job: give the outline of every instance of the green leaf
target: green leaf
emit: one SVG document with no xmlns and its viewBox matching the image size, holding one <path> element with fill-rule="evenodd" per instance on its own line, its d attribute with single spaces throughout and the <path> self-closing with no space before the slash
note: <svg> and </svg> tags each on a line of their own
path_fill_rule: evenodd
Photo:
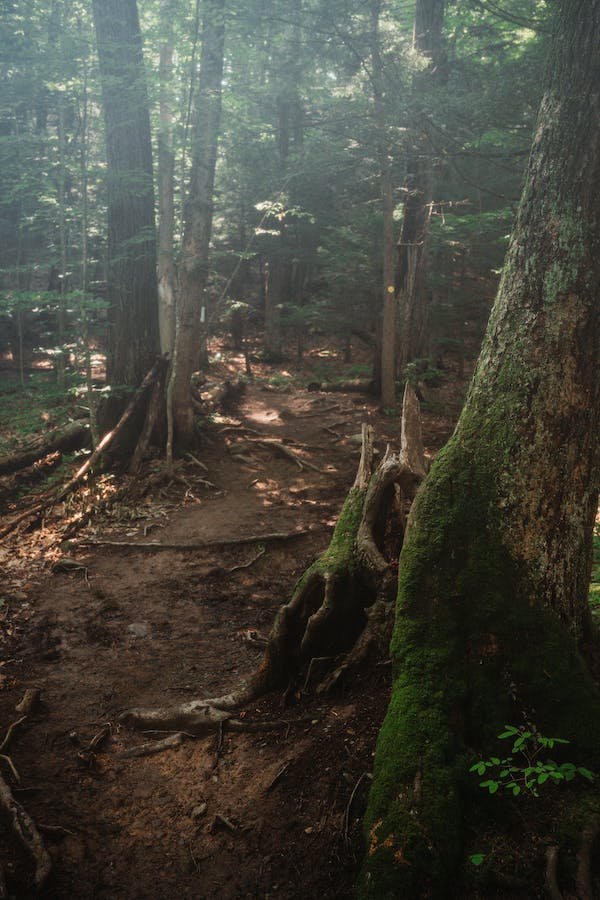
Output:
<svg viewBox="0 0 600 900">
<path fill-rule="evenodd" d="M 513 726 L 505 725 L 505 731 L 498 735 L 498 738 L 503 739 L 513 736 L 518 733 L 518 729 Z"/>
<path fill-rule="evenodd" d="M 473 866 L 477 867 L 481 865 L 484 860 L 486 855 L 481 853 L 470 855 L 469 860 Z"/>
<path fill-rule="evenodd" d="M 487 780 L 479 784 L 481 788 L 487 787 L 490 794 L 494 794 L 498 791 L 499 787 L 499 783 L 493 780 Z"/>
</svg>

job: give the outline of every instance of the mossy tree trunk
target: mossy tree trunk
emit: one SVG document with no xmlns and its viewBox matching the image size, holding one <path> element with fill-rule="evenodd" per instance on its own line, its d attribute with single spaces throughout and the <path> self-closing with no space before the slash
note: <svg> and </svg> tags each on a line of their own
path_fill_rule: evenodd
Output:
<svg viewBox="0 0 600 900">
<path fill-rule="evenodd" d="M 414 504 L 401 556 L 396 624 L 392 644 L 394 682 L 391 703 L 380 735 L 366 825 L 368 848 L 361 884 L 362 896 L 376 898 L 449 895 L 460 859 L 465 775 L 473 752 L 491 753 L 503 723 L 533 722 L 540 731 L 570 740 L 569 755 L 597 768 L 600 744 L 600 701 L 576 648 L 588 638 L 591 626 L 587 598 L 590 571 L 592 524 L 597 506 L 600 469 L 598 430 L 600 415 L 600 318 L 597 305 L 600 280 L 600 62 L 600 0 L 560 0 L 546 88 L 542 102 L 518 218 L 475 377 L 454 436 L 439 456 Z"/>
</svg>

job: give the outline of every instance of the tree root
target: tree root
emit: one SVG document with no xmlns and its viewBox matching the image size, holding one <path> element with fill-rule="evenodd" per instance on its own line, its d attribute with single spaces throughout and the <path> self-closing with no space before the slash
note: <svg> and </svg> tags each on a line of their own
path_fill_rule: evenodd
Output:
<svg viewBox="0 0 600 900">
<path fill-rule="evenodd" d="M 13 831 L 23 845 L 32 857 L 35 863 L 34 885 L 38 891 L 42 888 L 50 873 L 51 867 L 51 859 L 46 849 L 43 841 L 35 824 L 29 815 L 19 802 L 15 800 L 9 787 L 0 775 L 0 808 L 7 814 Z"/>
<path fill-rule="evenodd" d="M 299 580 L 288 603 L 281 607 L 276 616 L 260 667 L 238 690 L 221 697 L 193 701 L 167 708 L 131 710 L 123 714 L 122 721 L 135 729 L 181 731 L 199 734 L 232 724 L 230 711 L 241 707 L 274 688 L 291 682 L 314 657 L 343 658 L 335 670 L 322 681 L 318 688 L 321 692 L 332 689 L 348 671 L 357 667 L 376 646 L 383 649 L 391 625 L 399 544 L 390 541 L 392 534 L 403 535 L 406 525 L 406 512 L 425 470 L 422 445 L 416 448 L 410 443 L 421 435 L 413 427 L 410 435 L 402 435 L 403 448 L 398 456 L 388 448 L 381 463 L 374 468 L 373 429 L 363 424 L 361 455 L 355 481 L 345 500 L 329 546 Z M 404 407 L 413 404 L 413 392 L 407 387 Z"/>
</svg>

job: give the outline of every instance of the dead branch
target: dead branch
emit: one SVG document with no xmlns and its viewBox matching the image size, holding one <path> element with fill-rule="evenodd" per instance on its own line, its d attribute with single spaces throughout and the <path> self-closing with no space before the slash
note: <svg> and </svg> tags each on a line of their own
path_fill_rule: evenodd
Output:
<svg viewBox="0 0 600 900">
<path fill-rule="evenodd" d="M 97 463 L 102 455 L 115 440 L 132 416 L 138 404 L 150 386 L 156 380 L 164 362 L 164 358 L 160 356 L 135 392 L 128 405 L 115 427 L 105 435 L 87 460 L 78 470 L 72 478 L 55 494 L 48 499 L 25 511 L 8 523 L 0 532 L 0 539 L 4 537 L 11 532 L 23 521 L 32 516 L 40 517 L 41 513 L 52 507 L 66 497 L 73 489 Z"/>
<path fill-rule="evenodd" d="M 65 426 L 51 431 L 12 454 L 0 456 L 0 475 L 8 474 L 25 468 L 32 465 L 47 455 L 60 451 L 78 449 L 83 446 L 90 438 L 89 426 L 80 421 L 70 422 Z"/>
<path fill-rule="evenodd" d="M 371 394 L 375 393 L 375 382 L 371 379 L 360 379 L 349 379 L 337 382 L 314 382 L 308 385 L 308 391 L 351 393 L 355 392 Z"/>
<path fill-rule="evenodd" d="M 318 529 L 311 528 L 309 529 L 301 529 L 291 532 L 277 532 L 260 535 L 250 535 L 240 538 L 221 539 L 202 542 L 189 543 L 163 543 L 155 541 L 147 542 L 137 542 L 85 539 L 80 540 L 79 543 L 86 546 L 107 546 L 138 549 L 139 550 L 189 550 L 208 549 L 242 545 L 250 543 L 254 543 L 291 540 L 305 535 Z"/>
<path fill-rule="evenodd" d="M 178 732 L 160 740 L 141 744 L 116 754 L 118 759 L 138 758 L 157 754 L 181 745 L 184 739 L 184 733 Z"/>
<path fill-rule="evenodd" d="M 274 777 L 265 789 L 264 793 L 269 793 L 280 781 L 290 767 L 290 763 L 289 762 L 284 765 Z"/>
<path fill-rule="evenodd" d="M 162 407 L 162 401 L 165 387 L 164 383 L 166 373 L 167 361 L 163 360 L 162 366 L 158 371 L 157 376 L 154 380 L 149 400 L 147 405 L 145 418 L 141 433 L 130 462 L 129 472 L 134 475 L 138 473 L 142 463 L 148 454 L 151 440 L 160 418 Z"/>
<path fill-rule="evenodd" d="M 0 745 L 0 752 L 7 748 L 9 744 L 15 729 L 23 723 L 27 719 L 27 715 L 24 715 L 11 724 L 8 729 L 5 737 Z"/>
<path fill-rule="evenodd" d="M 355 784 L 345 810 L 343 819 L 344 839 L 346 843 L 348 843 L 349 835 L 349 831 L 350 815 L 353 802 L 357 792 L 365 778 L 372 779 L 372 773 L 368 772 L 363 772 L 358 779 Z"/>
<path fill-rule="evenodd" d="M 249 568 L 257 562 L 261 557 L 265 555 L 266 551 L 266 547 L 259 547 L 258 552 L 248 562 L 234 566 L 228 569 L 228 574 L 231 574 L 237 571 Z"/>
<path fill-rule="evenodd" d="M 12 830 L 34 860 L 35 864 L 34 884 L 38 891 L 42 888 L 50 873 L 51 867 L 51 860 L 36 825 L 21 804 L 15 800 L 9 787 L 0 775 L 0 806 L 9 818 Z"/>
</svg>

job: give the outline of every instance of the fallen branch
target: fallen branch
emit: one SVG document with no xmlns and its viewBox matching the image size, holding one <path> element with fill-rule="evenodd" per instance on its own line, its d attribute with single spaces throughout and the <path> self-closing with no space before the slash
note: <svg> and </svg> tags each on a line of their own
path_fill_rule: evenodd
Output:
<svg viewBox="0 0 600 900">
<path fill-rule="evenodd" d="M 163 357 L 159 357 L 134 394 L 114 429 L 106 433 L 96 448 L 87 460 L 78 470 L 75 474 L 56 494 L 19 515 L 0 531 L 0 538 L 4 537 L 12 531 L 23 521 L 32 516 L 40 517 L 41 513 L 52 507 L 66 497 L 69 492 L 76 486 L 99 460 L 102 455 L 114 441 L 131 418 L 138 404 L 148 388 L 156 379 L 165 361 Z"/>
<path fill-rule="evenodd" d="M 89 439 L 89 426 L 79 421 L 69 423 L 62 428 L 51 431 L 32 443 L 12 454 L 0 457 L 0 475 L 5 475 L 25 468 L 32 465 L 46 456 L 57 451 L 80 449 Z"/>
<path fill-rule="evenodd" d="M 346 807 L 343 819 L 344 831 L 344 839 L 347 845 L 349 837 L 349 829 L 350 815 L 353 802 L 357 792 L 362 783 L 365 778 L 372 779 L 372 773 L 368 772 L 363 772 L 358 779 L 353 788 L 350 798 Z"/>
<path fill-rule="evenodd" d="M 117 754 L 117 759 L 121 759 L 138 758 L 157 754 L 181 745 L 184 739 L 184 734 L 180 731 L 161 740 L 141 744 L 121 752 Z"/>
<path fill-rule="evenodd" d="M 140 550 L 190 550 L 207 549 L 241 545 L 251 543 L 278 541 L 285 541 L 298 538 L 317 530 L 317 528 L 310 528 L 284 533 L 277 532 L 260 535 L 249 535 L 242 538 L 219 539 L 210 541 L 190 543 L 163 543 L 155 541 L 151 542 L 136 542 L 88 539 L 83 539 L 78 542 L 86 546 L 108 546 L 126 548 L 132 548 Z"/>
<path fill-rule="evenodd" d="M 228 569 L 228 574 L 251 567 L 255 563 L 266 553 L 266 549 L 263 545 L 263 547 L 259 547 L 258 551 L 255 556 L 251 558 L 248 562 L 234 566 Z"/>
<path fill-rule="evenodd" d="M 50 874 L 51 866 L 51 860 L 43 841 L 33 820 L 19 802 L 15 800 L 9 787 L 0 775 L 0 808 L 3 809 L 10 821 L 12 830 L 33 858 L 35 863 L 34 885 L 39 892 Z"/>
<path fill-rule="evenodd" d="M 7 748 L 9 743 L 16 728 L 22 724 L 27 718 L 27 715 L 24 715 L 10 725 L 4 738 L 0 746 L 0 752 Z"/>
</svg>

